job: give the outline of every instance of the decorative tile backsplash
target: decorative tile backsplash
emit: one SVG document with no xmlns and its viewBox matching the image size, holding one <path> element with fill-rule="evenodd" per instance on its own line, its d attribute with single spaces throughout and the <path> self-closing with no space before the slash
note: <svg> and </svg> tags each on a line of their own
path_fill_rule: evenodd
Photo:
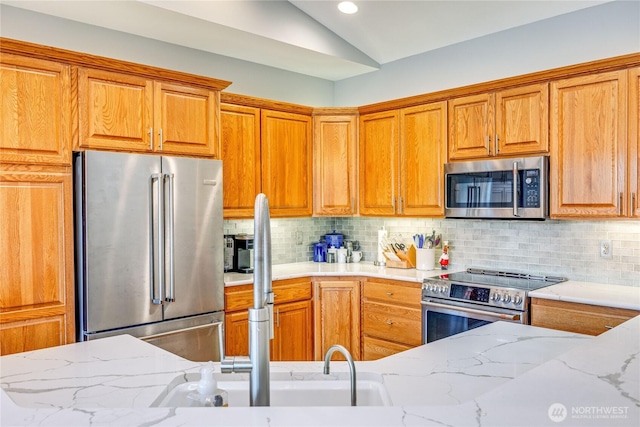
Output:
<svg viewBox="0 0 640 427">
<path fill-rule="evenodd" d="M 640 286 L 640 221 L 560 221 L 556 220 L 536 221 L 394 218 L 317 218 L 271 219 L 272 237 L 272 258 L 274 264 L 308 261 L 313 260 L 312 243 L 318 241 L 321 235 L 335 231 L 345 234 L 345 238 L 359 241 L 363 254 L 363 261 L 372 263 L 377 257 L 377 230 L 384 225 L 390 235 L 399 234 L 408 238 L 417 233 L 430 233 L 434 230 L 450 243 L 450 269 L 462 268 L 470 266 L 524 272 L 535 274 L 559 275 L 574 280 L 632 286 Z M 224 234 L 253 233 L 253 220 L 230 220 L 224 222 Z M 611 259 L 599 257 L 600 240 L 611 240 L 613 255 Z M 437 248 L 436 259 L 441 255 L 441 248 Z"/>
</svg>

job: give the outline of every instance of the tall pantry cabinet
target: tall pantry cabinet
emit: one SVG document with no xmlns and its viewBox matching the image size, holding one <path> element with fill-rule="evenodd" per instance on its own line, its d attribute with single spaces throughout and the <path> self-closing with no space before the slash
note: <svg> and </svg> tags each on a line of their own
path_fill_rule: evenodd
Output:
<svg viewBox="0 0 640 427">
<path fill-rule="evenodd" d="M 32 350 L 69 343 L 75 341 L 74 314 L 73 234 L 72 213 L 71 132 L 71 100 L 70 67 L 65 64 L 2 52 L 0 56 L 0 77 L 2 98 L 0 117 L 0 249 L 2 267 L 0 271 L 0 355 Z"/>
</svg>

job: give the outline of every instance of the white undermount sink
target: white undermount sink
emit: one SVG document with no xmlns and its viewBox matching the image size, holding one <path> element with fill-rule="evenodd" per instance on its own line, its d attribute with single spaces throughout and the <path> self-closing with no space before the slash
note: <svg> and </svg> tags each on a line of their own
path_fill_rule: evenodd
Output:
<svg viewBox="0 0 640 427">
<path fill-rule="evenodd" d="M 289 406 L 350 406 L 350 383 L 348 373 L 341 373 L 334 375 L 314 374 L 296 374 L 294 378 L 288 374 L 286 376 L 272 375 L 270 386 L 270 406 L 284 407 Z M 367 373 L 358 373 L 357 388 L 357 406 L 392 406 L 391 400 L 379 375 Z M 186 397 L 196 390 L 199 375 L 195 375 L 192 381 L 184 382 L 184 376 L 177 377 L 158 398 L 150 405 L 156 407 L 179 407 L 198 406 L 197 402 Z M 228 394 L 228 407 L 249 407 L 249 382 L 245 376 L 237 379 L 238 375 L 232 374 L 217 374 L 218 388 L 225 390 Z"/>
</svg>

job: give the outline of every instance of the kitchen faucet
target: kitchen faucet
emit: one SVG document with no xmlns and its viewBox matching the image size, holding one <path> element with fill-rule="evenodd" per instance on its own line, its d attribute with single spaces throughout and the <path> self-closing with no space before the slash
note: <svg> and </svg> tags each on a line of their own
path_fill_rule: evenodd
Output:
<svg viewBox="0 0 640 427">
<path fill-rule="evenodd" d="M 327 375 L 330 373 L 330 369 L 329 365 L 332 356 L 335 351 L 339 351 L 346 358 L 349 365 L 350 373 L 351 404 L 351 406 L 356 406 L 356 373 L 354 361 L 350 353 L 344 346 L 336 344 L 330 347 L 325 356 L 324 365 L 324 374 Z"/>
<path fill-rule="evenodd" d="M 270 353 L 270 340 L 274 336 L 273 323 L 273 303 L 271 257 L 271 239 L 268 198 L 262 193 L 255 198 L 254 213 L 254 307 L 249 309 L 249 358 L 243 357 L 235 357 L 221 361 L 221 369 L 222 373 L 245 372 L 250 372 L 250 406 L 270 406 L 270 378 L 269 371 Z"/>
</svg>

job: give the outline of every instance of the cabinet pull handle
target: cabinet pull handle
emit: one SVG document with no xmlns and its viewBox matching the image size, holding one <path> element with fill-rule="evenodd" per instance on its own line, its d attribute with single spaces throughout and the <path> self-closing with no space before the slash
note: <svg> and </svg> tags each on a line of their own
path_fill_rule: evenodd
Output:
<svg viewBox="0 0 640 427">
<path fill-rule="evenodd" d="M 385 324 L 389 325 L 393 325 L 393 322 L 390 320 L 389 320 L 385 322 L 387 323 Z"/>
<path fill-rule="evenodd" d="M 159 150 L 162 151 L 163 147 L 163 132 L 162 128 L 160 128 L 159 133 L 159 139 L 160 137 L 159 146 Z"/>
<path fill-rule="evenodd" d="M 403 208 L 403 200 L 401 196 L 399 199 L 399 214 L 402 214 Z"/>
<path fill-rule="evenodd" d="M 495 153 L 496 155 L 499 154 L 499 137 L 497 133 L 495 136 L 494 144 L 495 146 Z"/>
<path fill-rule="evenodd" d="M 605 325 L 603 326 L 607 329 L 612 329 L 615 327 L 610 325 L 609 325 Z"/>
<path fill-rule="evenodd" d="M 487 153 L 490 157 L 491 153 L 490 144 L 491 143 L 489 134 L 488 136 L 487 134 L 486 139 Z"/>
<path fill-rule="evenodd" d="M 391 292 L 386 292 L 387 297 L 388 296 L 392 296 L 394 294 Z"/>
<path fill-rule="evenodd" d="M 635 193 L 633 192 L 631 193 L 630 194 L 630 209 L 629 216 L 633 216 L 634 215 L 635 207 Z"/>
<path fill-rule="evenodd" d="M 392 198 L 392 209 L 395 213 L 396 205 L 396 200 L 393 196 Z"/>
<path fill-rule="evenodd" d="M 351 213 L 355 213 L 355 208 L 354 210 L 355 202 L 355 198 L 353 197 L 351 197 Z"/>
<path fill-rule="evenodd" d="M 153 130 L 152 126 L 149 130 L 149 136 L 150 140 L 149 145 L 149 150 L 153 150 Z"/>
<path fill-rule="evenodd" d="M 280 327 L 280 321 L 279 323 L 280 317 L 279 312 L 279 308 L 277 308 L 276 311 L 276 327 Z"/>
<path fill-rule="evenodd" d="M 620 217 L 622 214 L 623 197 L 623 193 L 621 192 L 620 191 L 619 196 L 618 214 Z"/>
</svg>

